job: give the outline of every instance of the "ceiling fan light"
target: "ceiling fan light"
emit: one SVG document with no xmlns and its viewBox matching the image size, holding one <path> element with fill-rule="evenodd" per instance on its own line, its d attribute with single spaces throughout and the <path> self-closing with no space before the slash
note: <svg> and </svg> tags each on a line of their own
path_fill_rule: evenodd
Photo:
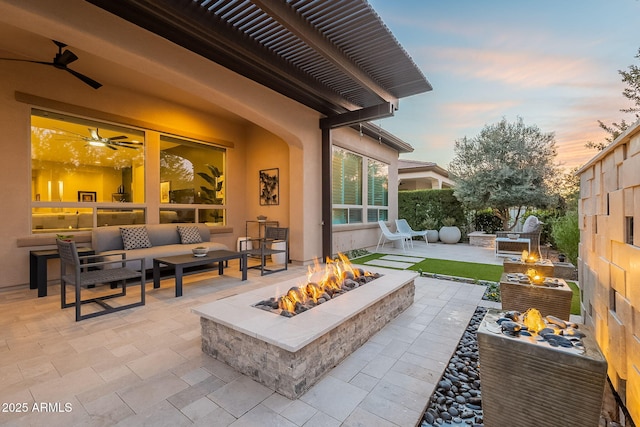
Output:
<svg viewBox="0 0 640 427">
<path fill-rule="evenodd" d="M 104 142 L 91 140 L 92 141 L 88 141 L 89 145 L 99 147 L 104 147 L 107 145 Z"/>
</svg>

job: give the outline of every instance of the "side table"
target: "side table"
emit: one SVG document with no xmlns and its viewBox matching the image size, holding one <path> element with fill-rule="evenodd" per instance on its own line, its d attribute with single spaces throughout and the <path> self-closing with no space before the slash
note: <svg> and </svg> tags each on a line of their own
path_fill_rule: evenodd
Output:
<svg viewBox="0 0 640 427">
<path fill-rule="evenodd" d="M 49 250 L 38 250 L 30 251 L 30 289 L 38 289 L 38 297 L 43 297 L 47 296 L 47 261 L 51 259 L 58 259 L 59 255 L 57 249 L 51 249 Z M 95 251 L 91 248 L 81 247 L 77 249 L 79 256 L 94 255 Z"/>
</svg>

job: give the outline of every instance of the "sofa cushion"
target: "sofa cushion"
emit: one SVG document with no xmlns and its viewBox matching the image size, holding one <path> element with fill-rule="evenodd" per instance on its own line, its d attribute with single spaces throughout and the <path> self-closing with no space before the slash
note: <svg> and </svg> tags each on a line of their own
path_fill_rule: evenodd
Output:
<svg viewBox="0 0 640 427">
<path fill-rule="evenodd" d="M 142 226 L 143 227 L 120 227 L 120 231 L 123 243 L 124 250 L 128 250 L 144 248 L 148 248 L 152 246 L 148 235 L 146 227 Z"/>
<path fill-rule="evenodd" d="M 186 244 L 201 243 L 202 239 L 198 227 L 194 226 L 177 226 L 177 229 L 180 236 L 181 244 Z"/>
</svg>

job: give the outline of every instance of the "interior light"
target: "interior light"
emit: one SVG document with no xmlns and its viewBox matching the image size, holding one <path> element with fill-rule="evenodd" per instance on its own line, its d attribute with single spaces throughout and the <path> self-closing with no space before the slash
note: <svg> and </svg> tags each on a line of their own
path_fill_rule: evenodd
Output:
<svg viewBox="0 0 640 427">
<path fill-rule="evenodd" d="M 104 142 L 91 140 L 92 141 L 88 141 L 89 143 L 89 145 L 99 147 L 104 147 L 107 145 Z"/>
</svg>

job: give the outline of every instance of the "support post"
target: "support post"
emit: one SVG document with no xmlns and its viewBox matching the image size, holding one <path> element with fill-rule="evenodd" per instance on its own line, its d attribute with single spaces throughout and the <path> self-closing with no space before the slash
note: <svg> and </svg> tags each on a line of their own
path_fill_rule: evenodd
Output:
<svg viewBox="0 0 640 427">
<path fill-rule="evenodd" d="M 331 132 L 330 128 L 322 128 L 322 162 L 321 166 L 322 180 L 321 198 L 322 200 L 322 249 L 323 261 L 332 256 L 332 212 L 331 163 L 332 159 Z"/>
</svg>

